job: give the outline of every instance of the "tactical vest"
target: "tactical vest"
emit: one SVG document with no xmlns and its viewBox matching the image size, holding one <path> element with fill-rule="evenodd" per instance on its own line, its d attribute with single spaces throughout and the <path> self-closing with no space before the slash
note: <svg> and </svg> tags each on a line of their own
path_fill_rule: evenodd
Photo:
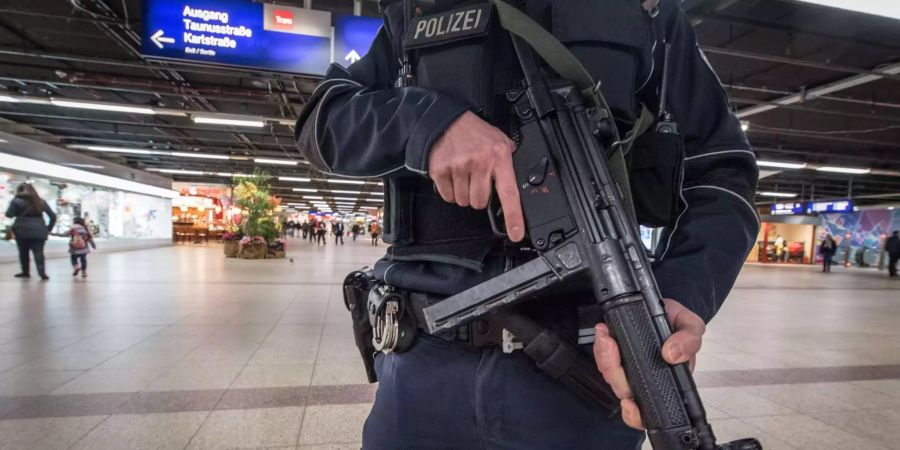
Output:
<svg viewBox="0 0 900 450">
<path fill-rule="evenodd" d="M 415 2 L 412 14 L 404 14 L 404 1 L 393 2 L 385 8 L 385 16 L 392 31 L 395 54 L 408 54 L 416 86 L 433 90 L 467 103 L 471 111 L 514 138 L 516 134 L 515 124 L 511 122 L 511 109 L 505 97 L 507 91 L 521 86 L 521 76 L 508 34 L 500 28 L 495 15 L 483 0 L 430 0 Z M 623 136 L 630 131 L 640 111 L 636 95 L 641 85 L 648 82 L 654 66 L 652 47 L 654 28 L 651 18 L 636 0 L 529 0 L 519 4 L 575 54 L 601 86 Z M 422 177 L 386 179 L 384 241 L 394 244 L 388 256 L 398 261 L 411 260 L 444 262 L 480 270 L 486 256 L 503 244 L 493 233 L 486 212 L 446 203 L 437 193 L 432 180 Z M 674 193 L 682 157 L 677 137 L 657 136 L 652 130 L 640 138 L 630 155 L 634 182 L 640 185 L 636 193 L 637 215 L 641 223 L 660 226 L 670 223 L 679 201 Z M 679 147 L 659 149 L 660 143 Z M 660 156 L 665 161 L 660 171 Z"/>
</svg>

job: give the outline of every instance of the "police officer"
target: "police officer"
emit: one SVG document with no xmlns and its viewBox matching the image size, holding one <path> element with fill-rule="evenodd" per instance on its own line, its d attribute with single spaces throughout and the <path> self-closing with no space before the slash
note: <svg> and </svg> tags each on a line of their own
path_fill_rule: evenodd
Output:
<svg viewBox="0 0 900 450">
<path fill-rule="evenodd" d="M 525 229 L 511 161 L 515 128 L 504 93 L 522 84 L 508 36 L 493 16 L 469 13 L 486 1 L 442 0 L 382 1 L 385 22 L 367 56 L 346 69 L 334 64 L 301 113 L 296 134 L 298 146 L 317 170 L 343 176 L 385 178 L 384 240 L 393 245 L 375 267 L 376 276 L 388 284 L 412 291 L 447 297 L 492 277 L 519 261 L 514 243 L 524 240 Z M 664 111 L 677 124 L 679 140 L 671 155 L 678 156 L 672 184 L 655 186 L 674 198 L 653 266 L 675 333 L 663 346 L 663 357 L 671 363 L 694 362 L 706 324 L 715 315 L 734 282 L 760 226 L 752 204 L 757 178 L 756 161 L 719 81 L 697 44 L 690 22 L 673 0 L 510 0 L 564 43 L 601 84 L 623 136 L 634 126 L 644 103 L 659 117 Z M 377 356 L 376 368 L 380 382 L 375 403 L 363 431 L 364 449 L 638 449 L 642 440 L 640 415 L 625 378 L 616 344 L 602 323 L 596 327 L 593 353 L 600 371 L 621 399 L 622 415 L 610 418 L 538 369 L 521 351 L 505 354 L 495 345 L 476 347 L 469 342 L 421 334 L 408 351 Z M 593 301 L 591 294 L 576 290 L 563 298 L 539 299 L 529 304 L 528 314 L 548 326 L 569 321 L 580 303 Z M 508 242 L 494 237 L 484 210 L 494 189 L 504 210 Z M 408 61 L 412 83 L 396 82 Z M 633 158 L 643 158 L 637 145 Z"/>
</svg>

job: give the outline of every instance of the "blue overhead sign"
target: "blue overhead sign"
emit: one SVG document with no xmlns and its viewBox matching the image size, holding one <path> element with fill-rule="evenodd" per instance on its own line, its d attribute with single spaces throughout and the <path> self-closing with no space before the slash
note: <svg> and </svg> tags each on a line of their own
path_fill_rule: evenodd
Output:
<svg viewBox="0 0 900 450">
<path fill-rule="evenodd" d="M 850 200 L 841 200 L 837 201 L 807 202 L 807 213 L 848 213 L 853 211 L 853 202 Z"/>
<path fill-rule="evenodd" d="M 802 202 L 784 203 L 771 204 L 770 215 L 797 215 L 827 213 L 848 213 L 853 211 L 853 202 L 850 200 L 839 200 L 837 201 Z"/>
<path fill-rule="evenodd" d="M 794 202 L 790 203 L 779 203 L 771 205 L 770 211 L 771 215 L 793 215 L 804 214 L 805 210 L 804 203 L 798 202 Z"/>
<path fill-rule="evenodd" d="M 334 19 L 334 44 L 333 61 L 344 66 L 348 66 L 360 59 L 368 52 L 383 22 L 379 19 L 367 17 L 346 15 L 336 15 Z"/>
<path fill-rule="evenodd" d="M 332 58 L 330 13 L 285 6 L 257 3 L 246 0 L 143 0 L 143 53 L 148 56 L 189 60 L 198 62 L 253 67 L 278 71 L 316 75 L 323 75 Z"/>
</svg>

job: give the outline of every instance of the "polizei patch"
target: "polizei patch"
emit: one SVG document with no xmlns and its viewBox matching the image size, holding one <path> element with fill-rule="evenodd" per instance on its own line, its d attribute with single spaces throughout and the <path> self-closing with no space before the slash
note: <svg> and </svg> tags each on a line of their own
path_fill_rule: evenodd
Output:
<svg viewBox="0 0 900 450">
<path fill-rule="evenodd" d="M 419 48 L 485 35 L 487 32 L 493 7 L 489 4 L 461 8 L 437 14 L 415 18 L 411 22 L 405 45 L 408 48 Z"/>
</svg>

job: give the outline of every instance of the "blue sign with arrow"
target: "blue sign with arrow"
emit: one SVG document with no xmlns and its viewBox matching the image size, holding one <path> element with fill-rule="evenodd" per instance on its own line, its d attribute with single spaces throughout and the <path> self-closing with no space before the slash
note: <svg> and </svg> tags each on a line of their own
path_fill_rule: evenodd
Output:
<svg viewBox="0 0 900 450">
<path fill-rule="evenodd" d="M 333 61 L 346 67 L 357 61 L 367 54 L 383 22 L 381 19 L 367 17 L 346 15 L 336 15 L 334 19 L 334 44 Z"/>
<path fill-rule="evenodd" d="M 277 71 L 317 75 L 323 75 L 331 59 L 330 13 L 277 5 L 255 3 L 245 0 L 143 0 L 143 52 L 146 56 L 188 60 L 207 63 L 253 67 Z"/>
</svg>

